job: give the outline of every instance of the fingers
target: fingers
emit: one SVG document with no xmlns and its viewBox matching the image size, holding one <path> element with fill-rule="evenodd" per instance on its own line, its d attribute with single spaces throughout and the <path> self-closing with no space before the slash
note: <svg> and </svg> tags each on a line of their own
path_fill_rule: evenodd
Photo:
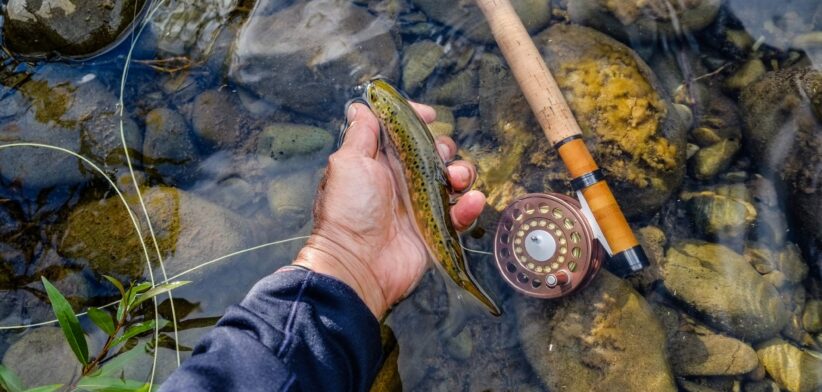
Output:
<svg viewBox="0 0 822 392">
<path fill-rule="evenodd" d="M 378 146 L 379 124 L 377 119 L 369 109 L 368 107 L 360 103 L 352 103 L 348 108 L 346 116 L 348 122 L 348 126 L 345 132 L 343 142 L 339 151 L 344 153 L 348 152 L 372 158 L 376 156 Z"/>
<path fill-rule="evenodd" d="M 447 168 L 448 180 L 453 190 L 458 193 L 463 192 L 471 187 L 476 179 L 477 175 L 475 167 L 470 162 L 460 160 L 452 162 Z"/>
<path fill-rule="evenodd" d="M 431 123 L 436 119 L 437 115 L 435 109 L 427 105 L 414 102 L 410 102 L 411 106 L 415 109 L 422 119 L 427 123 Z"/>
<path fill-rule="evenodd" d="M 456 155 L 457 151 L 457 147 L 454 141 L 450 137 L 444 136 L 438 136 L 435 140 L 436 146 L 441 158 L 446 162 L 452 161 Z"/>
<path fill-rule="evenodd" d="M 481 213 L 485 203 L 485 197 L 483 193 L 478 191 L 470 191 L 463 196 L 451 209 L 451 218 L 455 228 L 459 231 L 467 230 L 478 217 Z"/>
</svg>

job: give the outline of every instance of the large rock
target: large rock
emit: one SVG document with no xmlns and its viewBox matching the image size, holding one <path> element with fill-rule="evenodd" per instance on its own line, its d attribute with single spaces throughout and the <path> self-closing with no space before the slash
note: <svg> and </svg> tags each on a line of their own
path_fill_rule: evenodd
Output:
<svg viewBox="0 0 822 392">
<path fill-rule="evenodd" d="M 721 0 L 689 0 L 673 2 L 662 0 L 568 0 L 568 14 L 574 22 L 594 27 L 601 31 L 621 39 L 640 40 L 654 40 L 661 37 L 677 36 L 697 31 L 709 25 L 717 15 L 721 4 Z"/>
<path fill-rule="evenodd" d="M 145 118 L 146 126 L 143 149 L 145 169 L 150 172 L 155 171 L 169 183 L 173 184 L 178 181 L 183 181 L 194 176 L 199 158 L 197 149 L 193 141 L 188 125 L 183 116 L 175 111 L 165 108 L 157 108 L 149 112 Z"/>
<path fill-rule="evenodd" d="M 788 205 L 799 225 L 800 232 L 822 243 L 822 173 L 822 78 L 822 71 L 806 69 L 787 69 L 766 74 L 761 80 L 746 87 L 740 96 L 746 124 L 743 141 L 762 171 L 772 173 L 786 185 L 789 195 Z"/>
<path fill-rule="evenodd" d="M 665 332 L 647 303 L 629 284 L 603 270 L 596 279 L 583 291 L 568 298 L 555 302 L 540 300 L 522 300 L 516 302 L 516 306 L 519 334 L 525 354 L 537 374 L 550 390 L 577 391 L 606 391 L 627 390 L 676 391 L 675 383 L 666 359 L 665 346 Z"/>
<path fill-rule="evenodd" d="M 117 106 L 117 99 L 93 73 L 83 74 L 61 65 L 49 65 L 40 69 L 40 73 L 18 87 L 16 92 L 0 100 L 0 106 L 5 105 L 5 101 L 23 100 L 26 105 L 0 124 L 0 141 L 4 144 L 18 142 L 40 143 L 62 148 L 82 155 L 103 168 L 112 169 L 111 165 L 121 165 L 124 160 L 120 134 L 120 118 Z M 71 155 L 42 147 L 15 147 L 0 150 L 0 175 L 7 180 L 18 182 L 24 187 L 37 188 L 75 184 L 100 175 Z M 143 143 L 143 134 L 127 115 L 122 119 L 126 142 L 133 160 L 138 159 Z"/>
<path fill-rule="evenodd" d="M 319 118 L 328 119 L 340 114 L 347 98 L 351 96 L 351 88 L 371 77 L 381 75 L 396 80 L 400 62 L 392 31 L 393 22 L 384 17 L 374 17 L 365 9 L 343 0 L 318 0 L 306 2 L 297 2 L 284 8 L 282 0 L 264 0 L 256 3 L 248 21 L 238 36 L 229 72 L 233 81 L 272 102 L 284 105 L 293 110 Z"/>
<path fill-rule="evenodd" d="M 143 189 L 142 194 L 160 252 L 164 259 L 166 273 L 172 275 L 212 259 L 253 245 L 256 237 L 245 219 L 225 209 L 186 192 L 168 186 Z M 119 197 L 113 197 L 99 201 L 94 201 L 77 206 L 70 212 L 63 237 L 58 246 L 59 252 L 68 257 L 87 260 L 94 272 L 132 279 L 141 278 L 147 266 L 140 239 Z M 156 263 L 154 248 L 147 225 L 140 219 L 141 233 L 153 262 Z M 139 202 L 134 195 L 126 198 L 133 211 L 141 211 Z"/>
<path fill-rule="evenodd" d="M 58 56 L 74 58 L 87 57 L 101 52 L 110 47 L 124 37 L 137 16 L 142 15 L 144 6 L 147 2 L 143 0 L 113 0 L 101 2 L 95 1 L 61 0 L 11 0 L 6 4 L 4 17 L 5 21 L 4 27 L 5 43 L 8 48 L 21 55 L 32 57 Z"/>
<path fill-rule="evenodd" d="M 453 2 L 437 0 L 411 0 L 415 5 L 421 9 L 432 19 L 460 31 L 471 39 L 485 43 L 492 43 L 494 40 L 490 30 L 479 8 L 471 1 L 461 1 Z M 512 0 L 511 4 L 519 15 L 528 31 L 534 33 L 542 29 L 549 23 L 551 16 L 551 0 Z"/>
<path fill-rule="evenodd" d="M 608 178 L 616 196 L 626 214 L 630 216 L 651 212 L 659 208 L 681 184 L 685 170 L 685 136 L 688 125 L 683 111 L 671 102 L 648 66 L 629 48 L 592 29 L 571 25 L 557 25 L 534 37 L 581 127 L 590 150 Z M 530 153 L 531 164 L 541 171 L 557 172 L 561 164 L 544 138 L 539 136 Z M 530 174 L 528 178 L 539 178 Z"/>
<path fill-rule="evenodd" d="M 56 327 L 49 326 L 30 330 L 23 335 L 20 339 L 13 343 L 5 353 L 2 364 L 18 375 L 24 387 L 31 388 L 51 384 L 66 384 L 80 375 L 82 368 L 68 344 L 61 329 Z"/>
<path fill-rule="evenodd" d="M 238 5 L 239 0 L 200 0 L 198 1 L 169 1 L 157 3 L 157 8 L 150 21 L 150 27 L 156 37 L 156 45 L 160 52 L 168 56 L 185 56 L 194 63 L 209 56 L 222 29 L 228 26 L 227 21 Z"/>
<path fill-rule="evenodd" d="M 801 349 L 781 339 L 777 338 L 764 343 L 758 347 L 757 353 L 768 374 L 779 383 L 781 388 L 791 392 L 807 392 L 816 391 L 822 388 L 822 353 L 807 351 Z"/>
<path fill-rule="evenodd" d="M 268 188 L 268 199 L 272 217 L 282 229 L 288 232 L 302 227 L 310 220 L 316 191 L 316 185 L 319 179 L 317 172 L 310 170 L 303 170 L 298 172 L 284 174 L 273 179 Z"/>
<path fill-rule="evenodd" d="M 733 338 L 715 334 L 699 334 L 687 332 L 679 332 L 669 342 L 671 365 L 675 373 L 680 376 L 718 376 L 741 375 L 751 372 L 758 366 L 759 362 L 755 350 L 743 342 Z"/>
<path fill-rule="evenodd" d="M 661 270 L 665 289 L 697 314 L 705 321 L 712 326 L 749 341 L 760 341 L 776 335 L 787 323 L 790 315 L 774 286 L 766 280 L 747 262 L 743 256 L 722 245 L 695 241 L 682 241 L 668 249 Z"/>
</svg>

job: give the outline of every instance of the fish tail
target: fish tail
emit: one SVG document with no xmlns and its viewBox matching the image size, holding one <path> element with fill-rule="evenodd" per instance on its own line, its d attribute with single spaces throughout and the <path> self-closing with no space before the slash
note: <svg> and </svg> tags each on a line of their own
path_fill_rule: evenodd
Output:
<svg viewBox="0 0 822 392">
<path fill-rule="evenodd" d="M 456 249 L 451 249 L 451 253 L 454 258 L 454 265 L 457 269 L 456 273 L 450 277 L 463 289 L 469 293 L 487 308 L 492 315 L 499 316 L 502 314 L 501 310 L 485 291 L 476 284 L 476 280 L 472 275 L 466 264 L 467 258 L 461 246 Z"/>
</svg>

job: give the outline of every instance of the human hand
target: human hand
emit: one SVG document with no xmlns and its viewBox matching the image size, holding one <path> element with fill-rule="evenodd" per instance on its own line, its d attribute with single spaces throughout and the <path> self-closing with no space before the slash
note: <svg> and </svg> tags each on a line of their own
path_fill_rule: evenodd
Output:
<svg viewBox="0 0 822 392">
<path fill-rule="evenodd" d="M 425 243 L 415 228 L 413 212 L 407 211 L 399 198 L 399 189 L 406 186 L 399 178 L 395 180 L 385 155 L 378 147 L 380 128 L 378 120 L 368 107 L 355 102 L 348 107 L 347 117 L 349 125 L 341 148 L 330 156 L 324 179 L 319 188 L 314 209 L 314 229 L 304 248 L 299 253 L 294 264 L 337 278 L 354 289 L 376 317 L 380 319 L 391 306 L 407 295 L 420 279 L 427 267 L 429 256 Z M 485 203 L 485 197 L 480 191 L 471 191 L 464 194 L 452 208 L 450 218 L 457 230 L 466 230 L 480 214 Z M 455 161 L 447 164 L 448 180 L 455 191 L 464 192 L 477 176 L 473 165 L 465 161 Z M 446 163 L 454 159 L 457 149 L 455 143 L 449 137 L 439 137 L 436 142 L 439 153 Z M 428 124 L 435 119 L 436 113 L 430 106 L 411 104 Z"/>
</svg>

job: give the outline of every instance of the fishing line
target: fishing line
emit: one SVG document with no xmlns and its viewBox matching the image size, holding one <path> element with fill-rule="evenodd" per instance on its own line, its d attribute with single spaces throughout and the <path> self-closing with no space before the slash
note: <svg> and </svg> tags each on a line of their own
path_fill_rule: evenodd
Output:
<svg viewBox="0 0 822 392">
<path fill-rule="evenodd" d="M 167 0 L 162 0 L 149 12 L 136 33 L 132 32 L 132 41 L 127 54 L 121 79 L 120 87 L 120 91 L 118 103 L 120 135 L 130 176 L 147 223 L 149 231 L 157 256 L 163 278 L 167 279 L 164 263 L 148 212 L 139 185 L 135 176 L 125 136 L 124 123 L 124 93 L 128 72 L 134 49 L 146 26 L 148 26 L 154 15 L 160 7 L 164 5 Z M 180 355 L 176 313 L 172 294 L 169 290 L 168 294 L 170 305 L 174 335 L 177 366 L 179 367 L 181 363 Z M 152 388 L 155 373 L 158 349 L 155 350 L 149 387 L 149 392 Z M 155 348 L 159 347 L 159 323 L 155 323 Z M 153 272 L 149 265 L 149 273 L 151 276 L 152 288 L 154 285 Z M 157 315 L 157 302 L 155 298 L 154 302 L 155 310 L 155 315 Z"/>
</svg>

